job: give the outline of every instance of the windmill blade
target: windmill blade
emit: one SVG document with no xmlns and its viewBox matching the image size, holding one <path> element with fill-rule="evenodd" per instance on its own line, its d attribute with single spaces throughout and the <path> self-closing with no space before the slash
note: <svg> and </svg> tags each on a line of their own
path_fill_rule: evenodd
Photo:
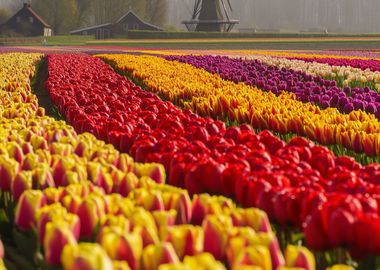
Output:
<svg viewBox="0 0 380 270">
<path fill-rule="evenodd" d="M 194 6 L 193 14 L 192 15 L 192 19 L 195 19 L 198 15 L 200 11 L 200 8 L 202 0 L 196 0 Z"/>
<path fill-rule="evenodd" d="M 229 18 L 226 6 L 224 0 L 221 0 L 222 5 L 226 16 L 226 18 L 229 22 Z"/>
<path fill-rule="evenodd" d="M 227 0 L 227 2 L 231 11 L 233 11 L 233 10 L 230 0 Z"/>
</svg>

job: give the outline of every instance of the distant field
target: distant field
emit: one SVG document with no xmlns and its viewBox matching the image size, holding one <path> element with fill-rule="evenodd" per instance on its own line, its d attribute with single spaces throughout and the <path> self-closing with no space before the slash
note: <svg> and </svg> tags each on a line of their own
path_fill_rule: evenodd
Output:
<svg viewBox="0 0 380 270">
<path fill-rule="evenodd" d="M 116 46 L 121 47 L 154 49 L 152 48 L 173 49 L 204 49 L 208 50 L 215 49 L 260 49 L 283 50 L 369 50 L 380 49 L 380 36 L 371 36 L 365 37 L 361 36 L 353 37 L 301 37 L 297 38 L 291 37 L 269 38 L 241 38 L 187 39 L 120 39 L 96 40 L 91 36 L 55 36 L 47 38 L 45 46 L 105 46 L 109 47 Z M 0 45 L 7 46 L 39 46 L 44 45 L 44 39 L 40 37 L 36 38 L 0 38 Z"/>
<path fill-rule="evenodd" d="M 91 36 L 80 36 L 66 35 L 64 36 L 54 36 L 43 38 L 45 37 L 16 37 L 8 38 L 4 37 L 0 38 L 0 45 L 7 46 L 27 46 L 46 45 L 50 46 L 79 45 L 84 45 L 88 42 L 95 39 Z"/>
<path fill-rule="evenodd" d="M 120 46 L 144 48 L 184 49 L 261 49 L 284 50 L 298 50 L 311 49 L 315 50 L 338 49 L 380 49 L 380 38 L 378 37 L 362 38 L 364 37 L 352 38 L 345 37 L 343 38 L 279 38 L 235 39 L 182 39 L 160 40 L 154 40 L 150 39 L 144 40 L 95 40 L 87 42 L 86 44 L 91 45 L 114 46 Z"/>
</svg>

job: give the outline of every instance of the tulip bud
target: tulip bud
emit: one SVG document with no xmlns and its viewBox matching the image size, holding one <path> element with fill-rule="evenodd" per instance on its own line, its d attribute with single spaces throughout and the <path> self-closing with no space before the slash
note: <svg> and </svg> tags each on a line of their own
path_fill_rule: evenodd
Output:
<svg viewBox="0 0 380 270">
<path fill-rule="evenodd" d="M 71 196 L 67 195 L 68 196 L 65 196 L 60 200 L 62 205 L 66 208 L 69 212 L 74 214 L 77 213 L 78 209 L 82 202 L 83 201 L 82 198 L 76 195 Z"/>
<path fill-rule="evenodd" d="M 137 188 L 139 181 L 138 177 L 133 173 L 129 173 L 120 181 L 119 186 L 119 191 L 118 189 L 119 194 L 125 197 L 127 197 L 131 191 L 132 191 L 136 188 Z"/>
<path fill-rule="evenodd" d="M 46 228 L 46 234 L 43 243 L 44 243 L 45 259 L 48 265 L 58 265 L 60 262 L 61 255 L 63 248 L 67 245 L 75 245 L 76 241 L 74 236 L 72 232 L 68 227 L 67 223 L 60 221 L 62 222 L 51 222 L 47 223 Z"/>
<path fill-rule="evenodd" d="M 222 210 L 220 205 L 219 204 L 214 202 L 211 196 L 207 194 L 203 194 L 201 195 L 195 195 L 193 199 L 192 214 L 192 218 L 191 220 L 193 225 L 201 225 L 206 215 L 214 215 L 212 214 L 218 215 L 222 214 Z"/>
<path fill-rule="evenodd" d="M 38 237 L 41 244 L 43 244 L 43 240 L 45 236 L 46 226 L 47 223 L 52 221 L 53 220 L 53 216 L 57 216 L 63 218 L 66 214 L 67 216 L 67 211 L 61 204 L 57 203 L 54 204 L 45 206 L 39 209 L 37 209 L 35 216 Z"/>
<path fill-rule="evenodd" d="M 159 184 L 164 184 L 166 179 L 165 169 L 164 168 L 161 164 L 151 163 L 139 164 L 141 163 L 135 163 L 134 166 L 134 173 L 139 177 L 145 176 L 149 177 Z"/>
<path fill-rule="evenodd" d="M 81 243 L 77 245 L 66 245 L 62 252 L 61 261 L 64 270 L 114 270 L 111 260 L 106 253 L 98 244 L 86 243 Z"/>
<path fill-rule="evenodd" d="M 225 216 L 208 215 L 203 222 L 202 227 L 204 231 L 204 251 L 212 254 L 217 260 L 222 261 L 225 259 L 226 255 L 227 243 L 228 239 L 228 235 L 232 228 L 232 222 L 230 218 Z"/>
<path fill-rule="evenodd" d="M 185 178 L 185 186 L 187 190 L 188 190 L 190 194 L 195 194 L 200 193 L 205 191 L 219 193 L 220 195 L 223 191 L 223 176 L 224 166 L 210 159 L 206 161 L 197 163 L 191 167 Z M 209 180 L 203 181 L 205 177 Z"/>
<path fill-rule="evenodd" d="M 88 145 L 82 140 L 80 140 L 76 145 L 73 152 L 74 153 L 78 156 L 81 157 L 87 157 L 89 156 L 89 152 Z"/>
<path fill-rule="evenodd" d="M 95 178 L 93 183 L 98 186 L 100 187 L 104 190 L 106 194 L 110 194 L 112 190 L 113 186 L 113 181 L 111 175 L 108 173 L 103 172 L 103 170 L 100 170 L 100 171 L 96 178 Z"/>
<path fill-rule="evenodd" d="M 55 187 L 55 185 L 53 177 L 51 170 L 49 166 L 40 166 L 42 167 L 38 167 L 33 170 L 33 183 L 34 183 L 39 187 L 42 189 L 44 189 L 50 187 Z"/>
<path fill-rule="evenodd" d="M 289 245 L 286 250 L 285 255 L 286 261 L 286 265 L 290 267 L 300 267 L 305 269 L 306 270 L 312 270 L 316 269 L 315 259 L 314 256 L 307 248 L 303 247 Z"/>
<path fill-rule="evenodd" d="M 132 270 L 136 270 L 140 269 L 140 260 L 142 255 L 143 247 L 142 239 L 140 235 L 136 232 L 132 233 L 127 233 L 115 230 L 116 231 L 109 231 L 103 234 L 100 244 L 110 257 L 111 259 L 116 260 L 120 260 L 127 261 L 129 266 Z"/>
<path fill-rule="evenodd" d="M 116 165 L 118 169 L 124 172 L 131 172 L 133 168 L 135 163 L 134 162 L 133 158 L 128 155 L 129 154 L 121 153 L 119 156 L 118 160 Z"/>
<path fill-rule="evenodd" d="M 101 228 L 110 227 L 116 227 L 122 229 L 120 230 L 126 233 L 129 232 L 130 228 L 130 222 L 126 217 L 119 215 L 120 216 L 111 215 L 107 215 L 103 217 L 101 221 Z"/>
<path fill-rule="evenodd" d="M 76 213 L 80 219 L 81 229 L 80 233 L 81 237 L 90 238 L 92 237 L 101 217 L 104 215 L 105 208 L 104 203 L 100 197 L 95 196 L 91 194 L 91 195 L 84 199 L 80 205 Z"/>
<path fill-rule="evenodd" d="M 271 259 L 272 265 L 274 269 L 278 269 L 276 268 L 285 265 L 285 261 L 278 242 L 276 235 L 272 233 L 258 233 L 252 242 L 256 242 L 256 244 L 262 245 L 268 248 L 270 252 Z"/>
<path fill-rule="evenodd" d="M 232 268 L 233 269 L 240 269 L 241 266 L 248 265 L 257 266 L 261 267 L 262 270 L 272 270 L 272 267 L 269 249 L 266 247 L 259 245 L 254 245 L 256 246 L 251 246 L 244 249 L 242 251 L 236 260 Z"/>
<path fill-rule="evenodd" d="M 259 232 L 271 232 L 271 228 L 269 220 L 267 214 L 263 211 L 259 209 L 255 208 L 250 208 L 246 209 L 238 209 L 238 212 L 241 214 L 242 218 L 242 224 L 239 226 L 248 226 L 252 228 L 256 231 Z"/>
<path fill-rule="evenodd" d="M 63 190 L 61 194 L 60 199 L 61 201 L 66 195 L 73 196 L 86 197 L 88 196 L 90 192 L 89 187 L 88 185 L 76 184 L 71 184 L 73 185 L 66 186 Z M 96 194 L 99 195 L 101 194 Z"/>
<path fill-rule="evenodd" d="M 31 137 L 30 142 L 34 150 L 40 149 L 44 150 L 48 149 L 48 145 L 46 140 L 41 136 L 39 136 L 35 134 L 34 133 Z"/>
<path fill-rule="evenodd" d="M 171 242 L 178 256 L 181 260 L 187 255 L 193 256 L 202 252 L 203 251 L 204 235 L 203 228 L 190 225 L 183 225 L 179 226 L 175 226 L 168 228 L 168 230 L 165 238 L 165 242 Z"/>
<path fill-rule="evenodd" d="M 35 219 L 35 214 L 38 209 L 42 207 L 46 204 L 46 199 L 44 195 L 41 191 L 37 190 L 26 190 L 21 196 L 16 207 L 15 222 L 19 229 L 24 230 L 29 230 L 31 229 Z"/>
<path fill-rule="evenodd" d="M 229 236 L 226 252 L 229 265 L 233 265 L 238 256 L 243 249 L 256 242 L 257 237 L 255 232 L 252 228 L 248 227 L 234 227 Z"/>
<path fill-rule="evenodd" d="M 187 192 L 188 191 L 179 190 L 179 192 L 173 191 L 172 193 L 171 191 L 163 193 L 163 197 L 165 208 L 166 209 L 172 209 L 176 210 L 177 213 L 176 224 L 186 224 L 190 223 L 192 212 L 192 204 L 189 196 Z"/>
<path fill-rule="evenodd" d="M 7 146 L 7 150 L 9 157 L 13 158 L 14 159 L 19 163 L 23 162 L 24 154 L 22 150 L 22 149 L 18 143 L 14 142 L 9 142 Z"/>
<path fill-rule="evenodd" d="M 215 259 L 211 254 L 207 253 L 200 253 L 200 254 L 193 256 L 186 256 L 184 259 L 184 263 L 185 265 L 190 267 L 190 269 L 200 269 L 205 270 L 209 269 L 218 270 L 225 270 L 225 268 L 223 264 Z"/>
<path fill-rule="evenodd" d="M 169 243 L 161 243 L 154 245 L 150 245 L 144 249 L 143 254 L 143 261 L 142 259 L 143 265 L 143 269 L 146 270 L 156 270 L 162 264 L 167 264 L 171 263 L 178 264 L 179 262 L 177 255 L 174 250 L 173 246 Z"/>
<path fill-rule="evenodd" d="M 11 185 L 16 175 L 19 170 L 19 163 L 16 161 L 7 157 L 1 155 L 0 158 L 0 177 L 1 181 L 0 182 L 0 186 L 1 190 L 7 192 L 7 191 L 11 191 Z"/>
<path fill-rule="evenodd" d="M 113 264 L 113 270 L 131 270 L 131 269 L 128 264 L 129 263 L 127 263 L 123 261 L 114 261 L 112 262 Z"/>
<path fill-rule="evenodd" d="M 24 155 L 28 154 L 29 153 L 33 153 L 33 149 L 32 145 L 28 142 L 24 142 L 22 145 L 22 150 Z"/>
<path fill-rule="evenodd" d="M 26 155 L 25 156 L 22 163 L 22 169 L 25 170 L 33 170 L 38 167 L 41 163 L 39 162 L 41 161 L 38 155 L 39 154 L 34 153 L 30 153 Z"/>
<path fill-rule="evenodd" d="M 133 229 L 137 229 L 141 230 L 142 240 L 143 238 L 143 244 L 144 248 L 149 245 L 151 244 L 155 244 L 159 243 L 158 231 L 153 217 L 151 213 L 141 208 L 137 208 L 132 214 L 130 217 L 128 217 L 131 222 Z"/>
<path fill-rule="evenodd" d="M 133 195 L 137 205 L 141 206 L 148 211 L 163 211 L 164 209 L 164 205 L 162 197 L 162 193 L 160 191 L 154 190 L 138 189 L 134 191 Z"/>
<path fill-rule="evenodd" d="M 67 156 L 72 153 L 72 147 L 71 145 L 62 143 L 55 142 L 50 145 L 50 152 L 52 155 Z"/>
<path fill-rule="evenodd" d="M 168 211 L 156 211 L 152 212 L 155 223 L 159 231 L 160 237 L 161 239 L 165 236 L 168 229 L 170 227 L 175 225 L 175 221 L 177 214 L 178 213 L 174 210 L 170 210 Z"/>
<path fill-rule="evenodd" d="M 80 183 L 78 174 L 76 172 L 70 171 L 66 171 L 64 175 L 63 180 L 64 185 L 78 184 Z"/>
<path fill-rule="evenodd" d="M 33 184 L 32 181 L 32 172 L 28 171 L 20 171 L 16 176 L 13 182 L 12 183 L 12 192 L 14 201 L 16 201 L 17 202 L 22 193 L 26 190 L 32 189 Z"/>
<path fill-rule="evenodd" d="M 52 204 L 56 202 L 58 202 L 62 192 L 63 192 L 63 189 L 59 188 L 47 188 L 43 190 L 43 193 L 47 200 L 48 205 L 49 204 Z"/>
</svg>

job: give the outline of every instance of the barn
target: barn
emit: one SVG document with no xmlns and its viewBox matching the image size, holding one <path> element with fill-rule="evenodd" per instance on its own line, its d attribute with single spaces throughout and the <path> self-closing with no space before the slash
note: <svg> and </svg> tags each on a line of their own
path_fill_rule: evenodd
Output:
<svg viewBox="0 0 380 270">
<path fill-rule="evenodd" d="M 70 34 L 75 35 L 94 35 L 98 39 L 104 39 L 119 36 L 125 36 L 129 30 L 139 30 L 158 31 L 162 31 L 163 29 L 159 27 L 146 22 L 141 19 L 137 14 L 132 11 L 128 11 L 128 12 L 115 22 L 113 23 L 109 23 L 87 27 L 71 31 Z"/>
<path fill-rule="evenodd" d="M 51 36 L 52 31 L 51 30 L 51 26 L 46 22 L 31 8 L 30 4 L 24 3 L 23 7 L 15 14 L 5 23 L 0 26 L 0 35 L 17 36 Z"/>
</svg>

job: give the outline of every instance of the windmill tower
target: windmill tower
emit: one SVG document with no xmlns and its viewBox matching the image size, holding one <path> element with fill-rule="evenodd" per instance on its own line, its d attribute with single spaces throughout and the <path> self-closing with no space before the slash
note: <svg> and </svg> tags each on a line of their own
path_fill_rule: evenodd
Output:
<svg viewBox="0 0 380 270">
<path fill-rule="evenodd" d="M 183 21 L 182 23 L 186 25 L 187 29 L 190 31 L 218 32 L 227 32 L 231 31 L 234 26 L 240 22 L 237 20 L 231 20 L 229 17 L 228 11 L 232 11 L 230 0 L 195 0 L 192 17 L 190 21 Z"/>
</svg>

